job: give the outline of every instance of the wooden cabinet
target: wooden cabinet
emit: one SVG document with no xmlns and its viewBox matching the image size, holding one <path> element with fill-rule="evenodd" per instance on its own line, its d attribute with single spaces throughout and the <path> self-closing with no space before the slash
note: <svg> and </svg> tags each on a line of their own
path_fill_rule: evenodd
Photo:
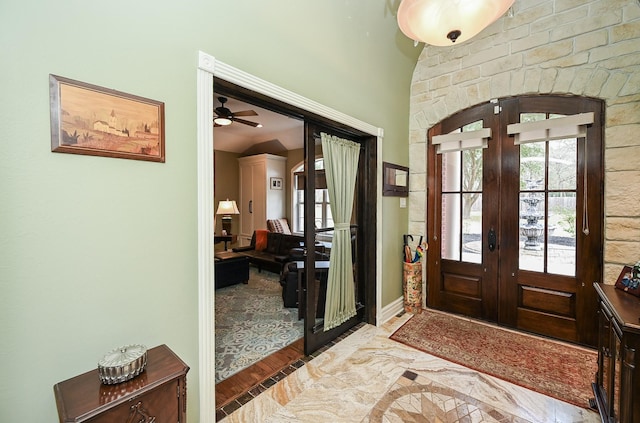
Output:
<svg viewBox="0 0 640 423">
<path fill-rule="evenodd" d="M 262 154 L 239 158 L 240 198 L 238 205 L 240 213 L 240 224 L 239 245 L 244 246 L 249 244 L 254 230 L 267 228 L 266 220 L 285 217 L 285 178 L 286 158 L 268 154 Z"/>
<path fill-rule="evenodd" d="M 598 370 L 593 388 L 598 409 L 603 423 L 635 423 L 640 422 L 640 402 L 637 397 L 640 393 L 640 373 L 635 371 L 640 365 L 640 299 L 617 289 L 613 285 L 594 284 L 600 300 L 599 315 Z"/>
<path fill-rule="evenodd" d="M 147 364 L 145 370 L 138 376 L 128 381 L 113 385 L 105 385 L 101 383 L 97 369 L 56 384 L 54 390 L 60 422 L 81 422 L 102 423 L 115 422 L 130 423 L 186 423 L 186 377 L 189 367 L 164 344 L 147 351 Z"/>
</svg>

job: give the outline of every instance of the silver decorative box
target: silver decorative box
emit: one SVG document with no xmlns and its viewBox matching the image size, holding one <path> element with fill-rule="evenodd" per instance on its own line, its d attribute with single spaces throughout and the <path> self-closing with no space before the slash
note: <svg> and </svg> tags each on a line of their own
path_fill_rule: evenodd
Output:
<svg viewBox="0 0 640 423">
<path fill-rule="evenodd" d="M 145 345 L 133 344 L 114 349 L 105 355 L 98 363 L 98 371 L 101 382 L 108 385 L 117 384 L 131 379 L 138 375 L 145 369 L 147 361 L 147 349 Z"/>
</svg>

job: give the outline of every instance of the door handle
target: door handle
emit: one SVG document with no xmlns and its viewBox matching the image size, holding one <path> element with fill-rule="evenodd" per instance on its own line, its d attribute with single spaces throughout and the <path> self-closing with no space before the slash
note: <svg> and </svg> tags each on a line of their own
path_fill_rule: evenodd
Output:
<svg viewBox="0 0 640 423">
<path fill-rule="evenodd" d="M 488 245 L 489 251 L 493 252 L 495 250 L 496 246 L 496 234 L 494 229 L 492 228 L 491 228 L 488 235 Z"/>
<path fill-rule="evenodd" d="M 248 207 L 249 209 L 249 213 L 252 213 L 252 200 L 250 200 L 249 203 Z"/>
</svg>

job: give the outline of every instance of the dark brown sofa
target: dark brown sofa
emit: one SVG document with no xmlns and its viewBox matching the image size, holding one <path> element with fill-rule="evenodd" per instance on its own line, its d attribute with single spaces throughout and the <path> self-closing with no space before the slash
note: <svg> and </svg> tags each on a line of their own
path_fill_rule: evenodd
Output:
<svg viewBox="0 0 640 423">
<path fill-rule="evenodd" d="M 260 272 L 263 269 L 271 271 L 280 274 L 284 265 L 289 259 L 290 252 L 293 248 L 297 248 L 302 246 L 304 242 L 303 236 L 271 232 L 267 233 L 267 245 L 265 249 L 261 251 L 255 250 L 256 238 L 256 233 L 254 232 L 249 246 L 233 248 L 233 251 L 248 257 L 251 264 L 257 267 Z"/>
</svg>

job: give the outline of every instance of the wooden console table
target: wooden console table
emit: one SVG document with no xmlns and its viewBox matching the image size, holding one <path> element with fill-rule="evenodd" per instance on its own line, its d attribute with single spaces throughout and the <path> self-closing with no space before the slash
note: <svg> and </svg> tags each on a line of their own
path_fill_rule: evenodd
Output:
<svg viewBox="0 0 640 423">
<path fill-rule="evenodd" d="M 105 385 L 101 383 L 97 369 L 88 372 L 59 383 L 54 386 L 54 390 L 60 423 L 79 422 L 104 423 L 116 422 L 129 423 L 186 423 L 186 377 L 189 367 L 165 345 L 147 350 L 147 364 L 145 370 L 139 375 L 128 381 L 119 384 Z"/>
<path fill-rule="evenodd" d="M 592 384 L 598 409 L 603 423 L 615 422 L 620 423 L 636 423 L 640 421 L 640 402 L 637 397 L 640 393 L 640 320 L 640 298 L 624 292 L 611 285 L 597 283 L 593 284 L 600 300 L 599 313 L 598 368 L 595 383 Z"/>
</svg>

